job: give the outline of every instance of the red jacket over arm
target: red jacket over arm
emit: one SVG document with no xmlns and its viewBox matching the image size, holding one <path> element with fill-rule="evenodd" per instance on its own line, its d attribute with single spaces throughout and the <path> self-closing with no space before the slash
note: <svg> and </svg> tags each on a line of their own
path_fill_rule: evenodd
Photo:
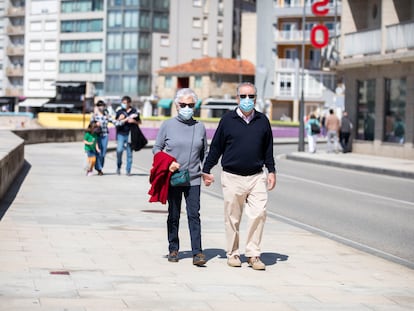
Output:
<svg viewBox="0 0 414 311">
<path fill-rule="evenodd" d="M 149 202 L 161 202 L 162 204 L 166 204 L 168 195 L 168 191 L 170 179 L 172 172 L 169 171 L 169 167 L 172 162 L 177 160 L 165 152 L 161 151 L 154 155 L 152 168 L 150 172 L 150 180 L 151 187 L 148 193 L 151 197 L 150 196 Z"/>
</svg>

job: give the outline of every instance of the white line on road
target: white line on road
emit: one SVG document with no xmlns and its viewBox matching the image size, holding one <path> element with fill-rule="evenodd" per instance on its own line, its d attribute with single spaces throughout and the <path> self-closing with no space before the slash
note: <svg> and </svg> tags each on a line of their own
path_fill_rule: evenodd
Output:
<svg viewBox="0 0 414 311">
<path fill-rule="evenodd" d="M 388 197 L 360 191 L 347 188 L 328 184 L 298 177 L 284 174 L 278 173 L 278 176 L 281 176 L 297 180 L 322 186 L 342 191 L 346 191 L 352 193 L 368 196 L 373 197 L 378 199 L 382 199 L 398 203 L 406 204 L 409 205 L 414 206 L 414 202 L 396 199 Z"/>
</svg>

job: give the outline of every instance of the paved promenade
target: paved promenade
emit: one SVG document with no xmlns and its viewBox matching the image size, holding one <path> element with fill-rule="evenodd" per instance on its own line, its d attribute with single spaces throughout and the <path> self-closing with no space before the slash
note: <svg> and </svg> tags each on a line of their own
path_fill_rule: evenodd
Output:
<svg viewBox="0 0 414 311">
<path fill-rule="evenodd" d="M 0 222 L 0 310 L 94 311 L 143 310 L 278 310 L 347 310 L 386 311 L 414 309 L 414 270 L 368 254 L 268 217 L 263 238 L 263 260 L 267 265 L 267 271 L 254 271 L 244 262 L 241 268 L 227 267 L 224 248 L 224 232 L 222 200 L 202 192 L 202 228 L 203 246 L 208 259 L 206 267 L 193 267 L 186 216 L 183 210 L 180 232 L 181 242 L 181 260 L 177 263 L 167 263 L 166 205 L 148 203 L 148 170 L 134 166 L 132 176 L 110 174 L 86 177 L 82 169 L 84 159 L 82 143 L 52 144 L 29 145 L 25 147 L 26 176 L 0 205 L 0 210 L 8 209 Z M 115 172 L 114 155 L 108 155 L 104 172 Z M 241 245 L 244 249 L 245 225 L 243 221 Z"/>
</svg>

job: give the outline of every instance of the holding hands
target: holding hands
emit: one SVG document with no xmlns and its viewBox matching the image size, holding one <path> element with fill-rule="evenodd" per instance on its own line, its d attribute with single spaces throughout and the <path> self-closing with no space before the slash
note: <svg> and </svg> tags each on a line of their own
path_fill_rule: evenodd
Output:
<svg viewBox="0 0 414 311">
<path fill-rule="evenodd" d="M 210 186 L 214 181 L 214 175 L 212 174 L 203 173 L 202 176 L 205 186 Z"/>
</svg>

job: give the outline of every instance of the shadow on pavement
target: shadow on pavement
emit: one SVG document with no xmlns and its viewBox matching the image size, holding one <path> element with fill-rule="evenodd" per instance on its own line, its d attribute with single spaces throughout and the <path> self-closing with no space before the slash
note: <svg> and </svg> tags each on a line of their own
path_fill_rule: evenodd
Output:
<svg viewBox="0 0 414 311">
<path fill-rule="evenodd" d="M 22 168 L 18 175 L 16 177 L 13 183 L 6 192 L 2 200 L 0 200 L 0 220 L 2 219 L 13 202 L 16 196 L 19 191 L 22 184 L 29 172 L 31 168 L 31 165 L 25 160 Z"/>
</svg>

